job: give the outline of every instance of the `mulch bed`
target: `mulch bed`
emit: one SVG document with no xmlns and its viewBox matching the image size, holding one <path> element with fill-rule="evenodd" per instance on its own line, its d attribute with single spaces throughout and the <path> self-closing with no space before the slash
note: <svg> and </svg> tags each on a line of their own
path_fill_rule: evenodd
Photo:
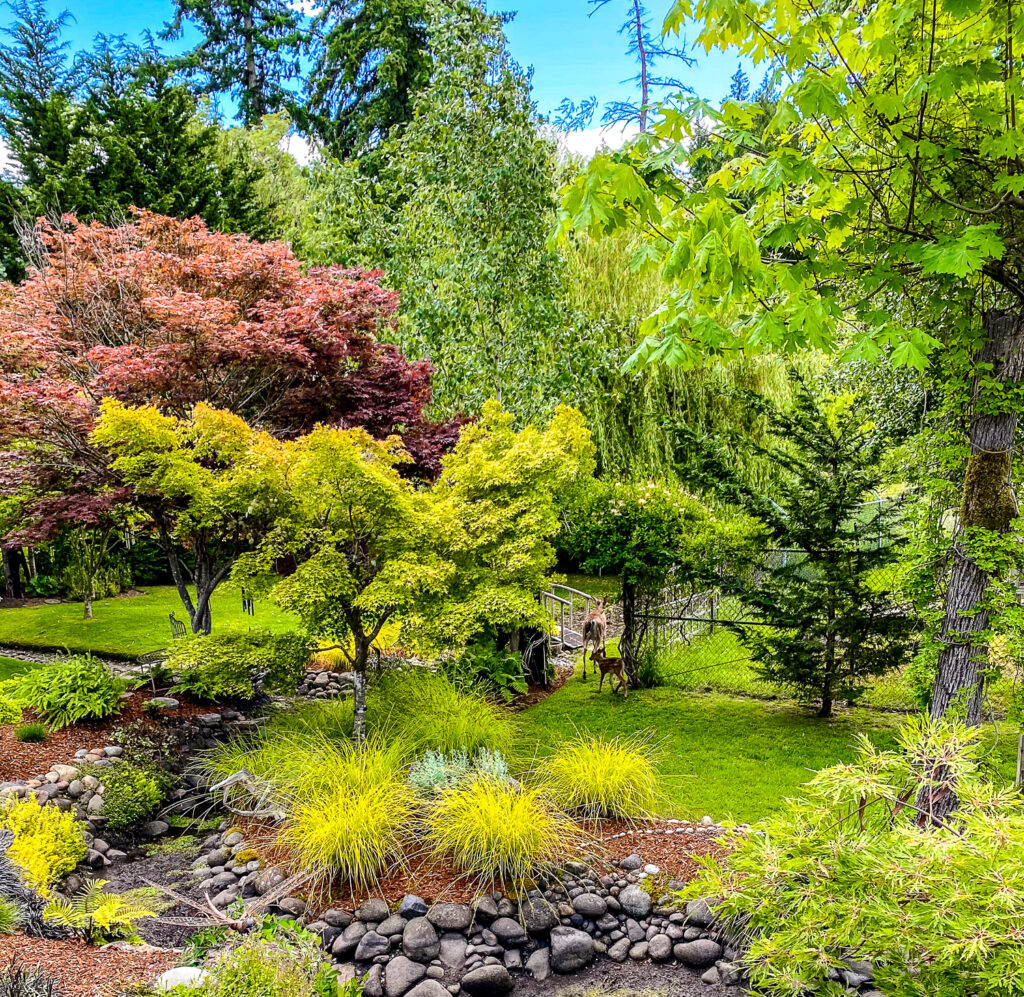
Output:
<svg viewBox="0 0 1024 997">
<path fill-rule="evenodd" d="M 679 829 L 688 825 L 673 824 L 663 821 L 655 821 L 631 824 L 619 821 L 604 821 L 597 830 L 591 829 L 601 840 L 605 851 L 614 861 L 633 853 L 640 855 L 644 862 L 657 865 L 666 878 L 687 882 L 698 872 L 697 858 L 709 855 L 720 857 L 728 854 L 729 848 L 723 836 L 696 832 L 692 834 L 680 833 Z M 677 832 L 669 835 L 663 832 L 670 829 Z M 611 837 L 624 832 L 624 837 Z"/>
<path fill-rule="evenodd" d="M 555 665 L 555 676 L 549 683 L 547 687 L 537 686 L 530 686 L 528 692 L 515 697 L 508 705 L 511 710 L 516 711 L 524 710 L 535 705 L 561 688 L 574 673 L 574 668 L 570 666 Z"/>
<path fill-rule="evenodd" d="M 15 955 L 23 967 L 39 967 L 59 982 L 61 997 L 101 997 L 118 993 L 122 987 L 139 982 L 153 982 L 158 975 L 176 964 L 177 953 L 144 948 L 125 949 L 112 947 L 95 948 L 79 940 L 47 940 L 16 935 L 0 937 L 0 970 L 7 968 Z"/>
<path fill-rule="evenodd" d="M 143 704 L 156 694 L 149 691 L 137 690 L 124 700 L 121 711 L 117 714 L 100 721 L 82 722 L 49 733 L 43 742 L 37 743 L 20 742 L 15 738 L 15 725 L 0 725 L 0 782 L 30 779 L 43 774 L 54 764 L 73 764 L 76 749 L 102 747 L 109 743 L 111 733 L 115 727 L 142 718 L 152 723 L 152 715 L 144 711 Z M 200 704 L 185 698 L 178 697 L 180 705 L 177 710 L 165 711 L 163 715 L 168 718 L 209 713 L 217 708 L 206 704 Z M 38 719 L 31 709 L 25 709 L 22 723 L 27 723 Z"/>
</svg>

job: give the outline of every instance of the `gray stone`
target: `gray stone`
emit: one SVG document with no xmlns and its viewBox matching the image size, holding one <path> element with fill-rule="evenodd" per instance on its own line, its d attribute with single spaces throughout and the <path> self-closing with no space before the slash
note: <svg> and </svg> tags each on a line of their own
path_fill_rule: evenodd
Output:
<svg viewBox="0 0 1024 997">
<path fill-rule="evenodd" d="M 297 897 L 285 897 L 278 902 L 277 906 L 286 913 L 292 915 L 297 918 L 303 916 L 307 910 L 307 905 L 304 901 Z"/>
<path fill-rule="evenodd" d="M 386 936 L 402 935 L 407 924 L 406 919 L 396 914 L 393 914 L 380 923 L 376 929 L 379 934 Z"/>
<path fill-rule="evenodd" d="M 872 979 L 874 975 L 873 965 L 870 960 L 862 959 L 845 958 L 843 961 L 845 965 L 850 972 L 855 973 L 867 979 Z"/>
<path fill-rule="evenodd" d="M 485 925 L 489 924 L 499 917 L 498 905 L 493 897 L 489 896 L 484 896 L 477 901 L 474 906 L 474 913 L 475 919 L 478 924 Z"/>
<path fill-rule="evenodd" d="M 441 950 L 440 942 L 436 930 L 426 917 L 416 917 L 406 922 L 402 937 L 402 949 L 407 957 L 422 962 L 428 962 L 437 957 Z"/>
<path fill-rule="evenodd" d="M 471 924 L 473 917 L 472 909 L 468 904 L 446 903 L 436 903 L 428 912 L 426 916 L 432 924 L 444 931 L 465 931 Z"/>
<path fill-rule="evenodd" d="M 526 971 L 539 983 L 543 983 L 551 974 L 551 950 L 544 948 L 531 953 L 529 957 L 526 961 Z"/>
<path fill-rule="evenodd" d="M 330 909 L 321 914 L 322 920 L 333 927 L 342 928 L 348 927 L 352 922 L 352 916 L 348 912 L 337 909 Z"/>
<path fill-rule="evenodd" d="M 129 856 L 124 851 L 114 848 L 110 848 L 105 854 L 109 862 L 125 861 Z"/>
<path fill-rule="evenodd" d="M 509 949 L 504 953 L 503 962 L 506 968 L 511 969 L 523 969 L 523 961 L 520 949 Z"/>
<path fill-rule="evenodd" d="M 391 959 L 387 964 L 384 976 L 384 990 L 387 997 L 400 997 L 426 976 L 426 970 L 423 965 L 410 959 L 403 955 L 398 955 Z"/>
<path fill-rule="evenodd" d="M 551 942 L 550 957 L 551 969 L 559 973 L 573 972 L 588 964 L 594 957 L 594 942 L 590 935 L 583 931 L 565 926 L 556 926 L 551 929 L 550 938 Z"/>
<path fill-rule="evenodd" d="M 714 985 L 720 983 L 718 969 L 714 966 L 712 966 L 703 973 L 701 977 L 702 982 L 708 985 Z"/>
<path fill-rule="evenodd" d="M 231 887 L 222 891 L 212 898 L 211 902 L 215 907 L 223 909 L 230 905 L 239 896 L 240 892 L 237 887 Z"/>
<path fill-rule="evenodd" d="M 465 937 L 458 933 L 451 932 L 441 935 L 439 953 L 441 962 L 453 970 L 461 970 L 466 963 L 467 949 L 467 943 Z"/>
<path fill-rule="evenodd" d="M 172 710 L 180 708 L 180 701 L 172 697 L 161 696 L 151 698 L 148 702 L 154 708 Z"/>
<path fill-rule="evenodd" d="M 103 805 L 103 797 L 100 795 L 94 795 L 89 801 L 87 805 L 87 811 L 91 814 L 97 814 L 101 812 Z"/>
<path fill-rule="evenodd" d="M 490 930 L 500 943 L 506 947 L 514 947 L 524 944 L 527 940 L 527 933 L 520 923 L 510 918 L 504 917 L 495 920 L 490 926 Z"/>
<path fill-rule="evenodd" d="M 425 916 L 428 910 L 428 905 L 421 897 L 411 894 L 407 894 L 403 898 L 398 907 L 398 914 L 407 919 L 417 918 Z"/>
<path fill-rule="evenodd" d="M 585 892 L 576 897 L 572 902 L 572 906 L 575 911 L 588 918 L 596 919 L 604 915 L 608 910 L 607 902 L 597 894 Z"/>
<path fill-rule="evenodd" d="M 76 779 L 71 781 L 66 792 L 69 797 L 78 799 L 86 790 L 82 780 Z"/>
<path fill-rule="evenodd" d="M 461 979 L 462 989 L 472 997 L 500 997 L 511 992 L 514 988 L 514 983 L 507 969 L 502 965 L 486 964 L 469 972 Z"/>
<path fill-rule="evenodd" d="M 641 960 L 647 958 L 649 950 L 649 945 L 645 940 L 631 945 L 629 952 L 629 958 L 635 960 Z"/>
<path fill-rule="evenodd" d="M 225 871 L 214 876 L 207 881 L 210 887 L 224 887 L 234 885 L 237 881 L 237 877 L 233 872 Z"/>
<path fill-rule="evenodd" d="M 367 962 L 372 960 L 377 956 L 386 954 L 390 948 L 389 940 L 375 931 L 369 930 L 360 938 L 355 951 L 355 958 L 357 962 Z"/>
<path fill-rule="evenodd" d="M 631 942 L 636 943 L 646 938 L 646 930 L 633 918 L 628 918 L 625 923 L 626 932 Z"/>
<path fill-rule="evenodd" d="M 620 860 L 618 864 L 620 868 L 626 871 L 634 871 L 640 869 L 643 864 L 641 857 L 638 854 L 634 853 Z"/>
<path fill-rule="evenodd" d="M 166 834 L 171 829 L 167 822 L 159 820 L 155 820 L 143 824 L 141 829 L 142 833 L 148 837 L 156 838 Z"/>
<path fill-rule="evenodd" d="M 332 947 L 332 953 L 336 958 L 345 959 L 353 953 L 362 937 L 367 933 L 366 925 L 359 921 L 355 921 L 346 926 L 342 933 L 335 941 Z"/>
<path fill-rule="evenodd" d="M 614 961 L 619 962 L 624 962 L 628 957 L 630 946 L 629 938 L 622 938 L 607 948 L 607 956 Z"/>
<path fill-rule="evenodd" d="M 223 866 L 231 857 L 229 849 L 224 848 L 217 848 L 206 855 L 206 865 L 211 868 L 218 866 Z"/>
<path fill-rule="evenodd" d="M 451 992 L 435 979 L 425 979 L 416 985 L 413 989 L 408 992 L 407 997 L 451 997 Z M 366 994 L 365 986 L 362 993 Z"/>
<path fill-rule="evenodd" d="M 179 987 L 197 988 L 211 976 L 205 969 L 194 967 L 175 967 L 162 973 L 155 981 L 155 991 L 160 992 L 167 992 Z"/>
<path fill-rule="evenodd" d="M 687 923 L 698 927 L 707 928 L 712 926 L 715 920 L 715 916 L 706 902 L 702 899 L 690 901 L 686 905 L 686 909 Z"/>
<path fill-rule="evenodd" d="M 388 905 L 385 900 L 378 898 L 371 898 L 366 901 L 357 908 L 355 912 L 356 919 L 366 922 L 382 922 L 388 917 L 390 913 Z"/>
<path fill-rule="evenodd" d="M 714 964 L 722 955 L 722 946 L 709 939 L 700 939 L 694 941 L 677 943 L 673 948 L 673 954 L 680 962 L 692 969 L 704 969 Z"/>
<path fill-rule="evenodd" d="M 558 924 L 558 916 L 556 910 L 544 898 L 537 894 L 529 894 L 521 906 L 521 919 L 528 932 L 537 935 L 541 935 Z"/>
<path fill-rule="evenodd" d="M 371 967 L 362 983 L 361 992 L 364 997 L 383 997 L 383 966 L 378 964 Z"/>
<path fill-rule="evenodd" d="M 619 893 L 618 899 L 623 912 L 635 918 L 644 918 L 650 913 L 652 906 L 651 896 L 637 885 L 629 885 Z"/>
</svg>

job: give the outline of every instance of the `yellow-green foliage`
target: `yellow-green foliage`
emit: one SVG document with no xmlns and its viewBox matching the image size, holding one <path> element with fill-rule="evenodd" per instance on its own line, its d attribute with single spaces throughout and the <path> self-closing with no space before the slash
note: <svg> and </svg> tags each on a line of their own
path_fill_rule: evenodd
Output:
<svg viewBox="0 0 1024 997">
<path fill-rule="evenodd" d="M 17 903 L 4 897 L 0 896 L 0 936 L 13 934 L 17 931 L 21 923 L 22 917 L 22 913 L 21 909 Z"/>
<path fill-rule="evenodd" d="M 318 997 L 323 994 L 344 992 L 333 982 L 323 954 L 316 946 L 297 942 L 289 944 L 276 940 L 269 940 L 257 934 L 249 937 L 206 967 L 210 975 L 198 989 L 187 990 L 187 994 L 204 997 Z"/>
<path fill-rule="evenodd" d="M 522 890 L 537 872 L 568 857 L 579 840 L 578 829 L 562 812 L 552 806 L 540 790 L 479 778 L 466 787 L 444 792 L 427 816 L 429 843 L 436 854 L 449 856 L 461 871 L 484 883 Z"/>
<path fill-rule="evenodd" d="M 318 775 L 314 774 L 297 786 L 277 841 L 289 851 L 297 868 L 309 872 L 315 880 L 325 884 L 338 876 L 347 883 L 360 888 L 372 885 L 388 863 L 401 857 L 403 845 L 411 830 L 415 800 L 395 751 L 370 744 L 358 749 L 338 747 L 329 768 Z"/>
<path fill-rule="evenodd" d="M 22 710 L 19 704 L 6 696 L 0 695 L 0 725 L 9 724 L 20 724 L 22 716 Z"/>
<path fill-rule="evenodd" d="M 258 851 L 252 848 L 248 848 L 242 850 L 235 854 L 234 859 L 236 866 L 244 865 L 252 861 L 258 860 L 260 856 Z"/>
<path fill-rule="evenodd" d="M 72 871 L 80 860 L 85 857 L 87 850 L 79 824 L 71 814 L 63 812 L 54 807 L 44 807 L 32 796 L 24 800 L 10 799 L 0 804 L 0 827 L 14 832 L 14 840 L 7 853 L 9 859 L 20 869 L 27 884 L 44 895 L 61 879 Z"/>
<path fill-rule="evenodd" d="M 461 689 L 441 674 L 416 669 L 401 673 L 387 673 L 371 690 L 369 698 L 369 724 L 372 729 L 387 737 L 400 737 L 416 755 L 430 749 L 447 753 L 463 749 L 472 755 L 484 748 L 507 753 L 514 741 L 516 729 L 512 716 L 507 710 L 478 693 Z"/>
<path fill-rule="evenodd" d="M 648 743 L 639 737 L 607 739 L 581 734 L 575 739 L 562 743 L 552 756 L 544 760 L 541 767 L 542 784 L 554 802 L 572 812 L 590 818 L 613 817 L 631 819 L 644 819 L 652 816 L 658 801 L 657 778 Z"/>
<path fill-rule="evenodd" d="M 81 892 L 72 899 L 55 898 L 44 908 L 43 917 L 48 923 L 68 928 L 90 944 L 99 944 L 118 939 L 135 938 L 135 921 L 156 916 L 154 911 L 145 906 L 134 897 L 104 892 L 103 888 L 107 882 L 103 880 L 90 880 Z"/>
</svg>

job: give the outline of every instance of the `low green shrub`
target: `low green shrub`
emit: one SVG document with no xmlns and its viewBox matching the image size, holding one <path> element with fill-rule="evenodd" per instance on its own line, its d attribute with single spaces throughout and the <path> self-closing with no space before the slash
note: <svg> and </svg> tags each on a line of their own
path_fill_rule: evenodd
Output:
<svg viewBox="0 0 1024 997">
<path fill-rule="evenodd" d="M 510 702 L 517 695 L 527 693 L 528 686 L 523 669 L 521 653 L 498 649 L 492 641 L 482 639 L 468 645 L 461 654 L 445 662 L 442 668 L 445 675 L 461 685 L 475 685 L 487 693 L 500 696 L 505 702 Z"/>
<path fill-rule="evenodd" d="M 30 722 L 16 728 L 15 733 L 16 740 L 26 743 L 40 743 L 44 741 L 47 735 L 47 729 L 44 723 L 38 722 Z"/>
<path fill-rule="evenodd" d="M 508 711 L 479 692 L 462 689 L 444 675 L 420 669 L 386 673 L 370 688 L 368 722 L 371 729 L 386 737 L 401 737 L 415 753 L 431 750 L 447 753 L 464 750 L 472 754 L 485 748 L 507 753 L 515 739 L 515 723 Z"/>
<path fill-rule="evenodd" d="M 589 735 L 581 735 L 559 745 L 555 752 L 541 763 L 540 777 L 545 790 L 558 805 L 579 816 L 589 818 L 647 819 L 652 816 L 658 802 L 657 775 L 648 742 L 642 737 L 607 739 Z"/>
<path fill-rule="evenodd" d="M 43 808 L 33 795 L 24 799 L 10 799 L 0 802 L 0 828 L 13 831 L 14 839 L 7 852 L 8 859 L 21 870 L 26 884 L 45 896 L 51 887 L 72 871 L 87 852 L 80 825 L 71 814 L 49 806 Z"/>
<path fill-rule="evenodd" d="M 276 634 L 269 631 L 255 630 L 244 634 L 202 635 L 176 642 L 164 664 L 165 668 L 181 677 L 172 691 L 190 692 L 200 698 L 214 700 L 226 697 L 250 699 L 261 693 L 293 694 L 304 676 L 312 646 L 307 639 L 295 634 Z"/>
<path fill-rule="evenodd" d="M 427 841 L 436 855 L 449 857 L 461 871 L 481 884 L 522 892 L 537 874 L 569 857 L 579 842 L 579 830 L 561 811 L 551 805 L 541 791 L 481 777 L 464 786 L 445 791 L 427 814 Z"/>
<path fill-rule="evenodd" d="M 742 950 L 739 960 L 758 992 L 784 997 L 804 992 L 838 997 L 848 991 L 835 975 L 846 970 L 848 960 L 872 959 L 877 990 L 902 997 L 1016 997 L 1020 992 L 1021 940 L 1024 935 L 1024 866 L 1021 862 L 1021 842 L 1024 837 L 1024 801 L 1017 791 L 989 783 L 979 762 L 978 730 L 924 718 L 905 721 L 895 751 L 878 750 L 863 736 L 855 762 L 822 769 L 781 813 L 758 825 L 753 834 L 735 836 L 727 859 L 704 858 L 700 875 L 688 884 L 681 897 L 714 897 L 712 908 Z M 919 795 L 940 797 L 954 791 L 960 806 L 947 820 L 932 821 L 914 805 Z"/>
<path fill-rule="evenodd" d="M 408 783 L 418 794 L 428 796 L 436 795 L 473 777 L 486 776 L 497 781 L 506 781 L 509 777 L 507 764 L 501 752 L 482 749 L 472 758 L 466 750 L 462 749 L 454 752 L 446 753 L 429 750 L 416 758 L 410 766 Z"/>
<path fill-rule="evenodd" d="M 269 939 L 261 933 L 252 935 L 205 967 L 210 975 L 199 987 L 185 992 L 190 997 L 327 997 L 346 997 L 358 994 L 358 988 L 339 984 L 336 973 L 314 940 L 293 936 L 286 939 L 277 937 Z"/>
<path fill-rule="evenodd" d="M 356 888 L 370 887 L 389 862 L 401 858 L 403 845 L 410 832 L 416 798 L 405 779 L 399 756 L 392 748 L 369 744 L 359 748 L 337 746 L 329 770 L 313 773 L 294 786 L 284 823 L 277 835 L 278 842 L 289 851 L 297 868 L 307 871 L 317 882 L 326 883 L 337 877 Z"/>
<path fill-rule="evenodd" d="M 150 816 L 163 800 L 169 787 L 170 776 L 150 765 L 119 760 L 91 772 L 100 780 L 103 786 L 103 816 L 107 818 L 107 826 L 113 829 L 122 829 Z"/>
<path fill-rule="evenodd" d="M 9 725 L 20 724 L 22 717 L 22 710 L 21 706 L 10 698 L 0 695 L 0 725 Z"/>
<path fill-rule="evenodd" d="M 19 929 L 22 919 L 22 911 L 18 904 L 7 898 L 0 895 L 0 935 L 12 935 Z"/>
<path fill-rule="evenodd" d="M 132 685 L 130 681 L 116 676 L 100 661 L 87 654 L 61 658 L 19 676 L 18 695 L 55 729 L 85 720 L 102 719 L 120 710 L 122 693 Z"/>
<path fill-rule="evenodd" d="M 155 912 L 129 896 L 104 892 L 106 881 L 97 879 L 88 881 L 80 893 L 70 899 L 59 897 L 52 899 L 43 912 L 43 917 L 49 924 L 66 928 L 89 944 L 103 944 L 117 940 L 139 940 L 136 931 L 136 921 L 156 916 Z"/>
</svg>

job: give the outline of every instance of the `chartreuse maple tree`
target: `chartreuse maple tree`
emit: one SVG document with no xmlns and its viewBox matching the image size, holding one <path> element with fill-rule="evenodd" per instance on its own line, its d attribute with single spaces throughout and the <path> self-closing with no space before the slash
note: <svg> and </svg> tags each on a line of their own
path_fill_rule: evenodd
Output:
<svg viewBox="0 0 1024 997">
<path fill-rule="evenodd" d="M 91 440 L 109 455 L 111 472 L 131 491 L 131 505 L 151 521 L 168 555 L 172 576 L 195 633 L 211 632 L 210 597 L 242 553 L 254 549 L 287 511 L 291 496 L 288 492 L 278 442 L 271 435 L 251 429 L 241 417 L 199 403 L 188 419 L 163 414 L 151 406 L 129 407 L 114 399 L 105 399 Z M 179 550 L 189 551 L 191 564 L 180 556 Z M 195 599 L 188 589 L 189 582 L 195 586 Z"/>
<path fill-rule="evenodd" d="M 273 441 L 289 501 L 280 520 L 258 549 L 240 558 L 234 573 L 267 585 L 275 602 L 297 615 L 306 631 L 321 642 L 333 642 L 343 651 L 356 675 L 354 736 L 361 740 L 365 731 L 365 673 L 372 644 L 388 621 L 400 621 L 404 633 L 421 648 L 459 647 L 488 627 L 508 631 L 525 624 L 543 625 L 544 617 L 537 597 L 556 558 L 549 540 L 559 529 L 558 510 L 561 495 L 593 472 L 593 444 L 579 412 L 561 407 L 544 429 L 530 425 L 517 432 L 508 413 L 490 402 L 478 423 L 464 427 L 455 451 L 445 458 L 441 478 L 429 489 L 417 488 L 398 473 L 402 462 L 409 459 L 397 437 L 377 442 L 364 431 L 320 427 L 295 442 Z M 268 571 L 284 554 L 294 559 L 298 567 L 285 578 L 273 578 Z"/>
<path fill-rule="evenodd" d="M 767 128 L 752 127 L 762 107 L 730 99 L 719 109 L 697 99 L 662 107 L 653 127 L 623 152 L 599 155 L 564 193 L 562 226 L 606 233 L 632 227 L 645 235 L 634 265 L 659 267 L 670 287 L 659 308 L 647 319 L 633 363 L 697 364 L 701 358 L 747 352 L 788 353 L 806 348 L 839 349 L 847 359 L 879 359 L 923 369 L 939 350 L 951 375 L 944 388 L 964 390 L 972 416 L 963 462 L 964 490 L 941 631 L 933 714 L 965 698 L 970 721 L 980 718 L 979 665 L 987 638 L 994 578 L 1005 577 L 1022 556 L 1016 504 L 1010 486 L 1017 415 L 1024 406 L 1024 139 L 1021 64 L 1024 10 L 1016 0 L 888 0 L 839 4 L 808 0 L 676 0 L 665 21 L 665 33 L 677 32 L 692 18 L 700 25 L 699 46 L 735 50 L 771 71 L 779 92 Z M 690 136 L 710 122 L 711 135 L 691 152 Z M 693 166 L 703 159 L 722 164 L 709 175 Z"/>
</svg>

